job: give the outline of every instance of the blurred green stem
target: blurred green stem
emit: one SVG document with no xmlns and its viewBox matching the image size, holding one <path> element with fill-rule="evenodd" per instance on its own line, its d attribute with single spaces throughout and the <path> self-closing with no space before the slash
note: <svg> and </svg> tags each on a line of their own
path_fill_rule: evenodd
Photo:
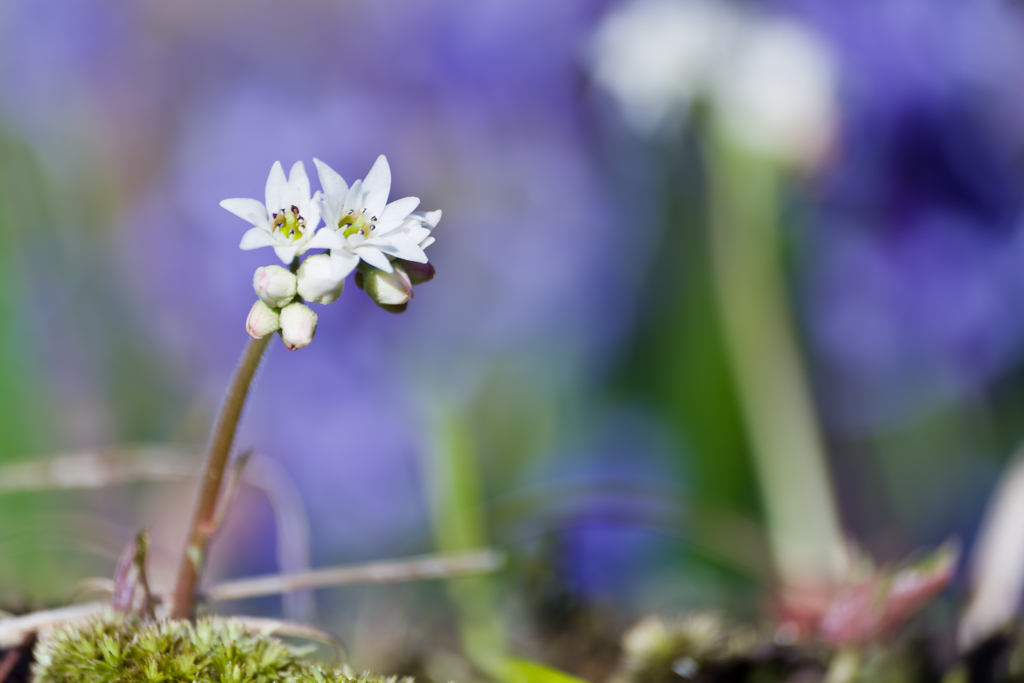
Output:
<svg viewBox="0 0 1024 683">
<path fill-rule="evenodd" d="M 217 421 L 203 469 L 174 589 L 170 617 L 184 620 L 191 615 L 196 586 L 218 505 L 222 482 L 242 413 L 256 372 L 273 336 L 269 335 L 263 338 L 251 340 L 246 347 L 231 382 Z"/>
<path fill-rule="evenodd" d="M 488 541 L 483 502 L 482 480 L 475 441 L 464 415 L 456 408 L 446 406 L 439 410 L 433 425 L 434 440 L 429 469 L 433 523 L 438 549 L 443 552 L 454 552 L 485 547 Z M 460 633 L 464 653 L 476 667 L 495 680 L 508 679 L 508 666 L 505 653 L 505 631 L 499 610 L 497 587 L 493 578 L 486 577 L 468 577 L 449 580 L 448 590 L 460 613 Z"/>
<path fill-rule="evenodd" d="M 828 473 L 823 446 L 791 322 L 783 278 L 779 229 L 779 167 L 734 147 L 717 135 L 707 149 L 710 191 L 710 245 L 714 287 L 728 351 L 757 468 L 774 559 L 784 596 L 793 590 L 804 596 L 828 589 L 845 570 L 845 547 Z"/>
</svg>

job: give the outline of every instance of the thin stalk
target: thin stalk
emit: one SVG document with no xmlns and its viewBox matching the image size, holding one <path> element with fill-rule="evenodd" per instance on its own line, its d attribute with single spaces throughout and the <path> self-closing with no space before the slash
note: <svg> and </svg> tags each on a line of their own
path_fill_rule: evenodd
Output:
<svg viewBox="0 0 1024 683">
<path fill-rule="evenodd" d="M 769 539 L 784 598 L 812 599 L 840 580 L 846 564 L 845 548 L 821 436 L 791 321 L 781 263 L 781 241 L 778 232 L 778 167 L 735 148 L 719 137 L 708 148 L 710 191 L 710 244 L 714 286 L 728 353 L 750 438 L 766 514 Z"/>
<path fill-rule="evenodd" d="M 233 377 L 216 424 L 203 470 L 173 593 L 171 618 L 184 619 L 190 617 L 199 573 L 201 569 L 209 536 L 212 531 L 223 479 L 237 429 L 256 371 L 273 335 L 269 335 L 261 339 L 250 341 L 246 347 Z"/>
<path fill-rule="evenodd" d="M 417 557 L 352 565 L 322 568 L 289 574 L 280 574 L 243 578 L 216 584 L 205 591 L 205 597 L 212 601 L 226 601 L 268 596 L 302 590 L 358 584 L 378 584 L 453 578 L 496 571 L 505 563 L 505 555 L 489 548 L 476 550 L 434 554 Z"/>
</svg>

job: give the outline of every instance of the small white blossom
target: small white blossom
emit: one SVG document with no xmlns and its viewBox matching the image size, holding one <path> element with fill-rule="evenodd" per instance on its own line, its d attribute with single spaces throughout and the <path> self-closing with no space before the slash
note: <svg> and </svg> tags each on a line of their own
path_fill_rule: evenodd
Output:
<svg viewBox="0 0 1024 683">
<path fill-rule="evenodd" d="M 325 228 L 319 232 L 312 242 L 311 247 L 330 249 L 333 278 L 344 278 L 362 261 L 385 272 L 392 272 L 391 257 L 422 263 L 428 262 L 420 243 L 429 235 L 430 228 L 425 227 L 426 218 L 410 217 L 420 202 L 418 198 L 408 197 L 387 203 L 391 185 L 391 172 L 385 156 L 381 154 L 364 180 L 356 180 L 350 188 L 340 175 L 320 160 L 314 158 L 323 191 L 319 206 L 325 221 Z"/>
<path fill-rule="evenodd" d="M 279 308 L 290 302 L 295 296 L 297 292 L 297 276 L 281 266 L 272 265 L 258 268 L 254 274 L 253 283 L 254 290 L 261 301 L 273 308 Z"/>
<path fill-rule="evenodd" d="M 298 293 L 304 300 L 327 305 L 334 302 L 340 297 L 344 286 L 344 278 L 338 279 L 333 277 L 330 257 L 325 254 L 317 254 L 304 259 L 298 270 Z"/>
<path fill-rule="evenodd" d="M 282 340 L 287 348 L 293 351 L 307 346 L 313 339 L 317 325 L 317 314 L 304 304 L 295 302 L 285 306 L 280 313 L 280 324 Z"/>
<path fill-rule="evenodd" d="M 260 339 L 280 329 L 280 315 L 278 311 L 272 308 L 262 301 L 257 300 L 253 305 L 247 318 L 246 325 L 246 332 L 255 339 Z"/>
<path fill-rule="evenodd" d="M 290 264 L 294 258 L 309 249 L 320 220 L 319 193 L 311 197 L 309 180 L 302 162 L 297 161 L 286 179 L 280 162 L 275 162 L 268 177 L 265 193 L 266 205 L 254 199 L 226 199 L 219 203 L 223 208 L 248 221 L 254 226 L 244 234 L 240 244 L 240 249 L 247 250 L 267 246 L 273 247 L 278 257 L 286 264 Z"/>
</svg>

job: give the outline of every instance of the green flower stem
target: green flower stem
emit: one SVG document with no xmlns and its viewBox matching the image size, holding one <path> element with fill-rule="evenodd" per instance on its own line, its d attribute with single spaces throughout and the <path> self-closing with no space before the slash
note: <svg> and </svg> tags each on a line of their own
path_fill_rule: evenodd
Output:
<svg viewBox="0 0 1024 683">
<path fill-rule="evenodd" d="M 172 597 L 171 618 L 185 619 L 190 617 L 199 573 L 201 569 L 209 536 L 211 532 L 226 467 L 232 448 L 239 421 L 255 375 L 265 351 L 274 335 L 269 335 L 261 339 L 250 341 L 246 347 L 231 382 L 214 431 L 204 466 Z"/>
<path fill-rule="evenodd" d="M 759 479 L 767 521 L 769 539 L 784 598 L 821 595 L 841 577 L 848 561 L 813 404 L 792 327 L 781 262 L 782 247 L 778 228 L 779 168 L 771 162 L 738 149 L 715 135 L 707 151 L 710 183 L 710 245 L 714 287 L 729 355 Z"/>
</svg>

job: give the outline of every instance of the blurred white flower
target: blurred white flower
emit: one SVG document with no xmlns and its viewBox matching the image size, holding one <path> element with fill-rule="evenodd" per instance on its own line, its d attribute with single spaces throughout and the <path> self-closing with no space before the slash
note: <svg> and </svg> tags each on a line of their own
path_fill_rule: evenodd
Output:
<svg viewBox="0 0 1024 683">
<path fill-rule="evenodd" d="M 317 325 L 318 318 L 315 312 L 304 304 L 296 302 L 285 306 L 280 312 L 280 329 L 283 342 L 288 349 L 293 351 L 307 346 L 313 339 Z"/>
<path fill-rule="evenodd" d="M 327 305 L 334 302 L 340 297 L 344 286 L 344 278 L 333 278 L 330 257 L 326 254 L 318 254 L 306 258 L 301 264 L 297 272 L 298 280 L 298 293 L 304 300 Z"/>
<path fill-rule="evenodd" d="M 279 308 L 290 302 L 295 297 L 297 290 L 297 276 L 281 266 L 272 265 L 258 268 L 254 274 L 253 283 L 254 290 L 261 301 L 273 308 Z"/>
<path fill-rule="evenodd" d="M 820 159 L 831 144 L 837 119 L 835 66 L 828 46 L 807 27 L 792 20 L 765 17 L 723 0 L 635 0 L 611 14 L 597 31 L 593 45 L 593 70 L 595 81 L 617 98 L 627 122 L 643 134 L 651 134 L 672 120 L 685 116 L 694 100 L 706 98 L 715 121 L 729 140 L 755 153 L 789 164 L 808 165 Z"/>
<path fill-rule="evenodd" d="M 829 49 L 818 37 L 801 24 L 783 19 L 762 19 L 748 22 L 743 35 L 715 80 L 712 95 L 714 112 L 724 132 L 730 139 L 755 153 L 800 166 L 812 165 L 824 156 L 834 137 L 837 118 L 835 67 Z"/>
<path fill-rule="evenodd" d="M 958 645 L 961 652 L 967 652 L 996 633 L 1019 619 L 1019 608 L 1024 591 L 1024 450 L 1017 453 L 1001 475 L 998 485 L 988 504 L 971 560 L 970 573 L 970 596 L 958 627 Z"/>
<path fill-rule="evenodd" d="M 268 246 L 273 247 L 277 255 L 285 264 L 289 264 L 308 249 L 320 221 L 319 192 L 311 198 L 309 179 L 300 160 L 294 164 L 286 179 L 280 162 L 275 162 L 268 177 L 265 192 L 265 205 L 257 200 L 236 198 L 223 200 L 220 204 L 223 208 L 248 221 L 254 226 L 243 235 L 240 248 L 245 250 Z"/>
<path fill-rule="evenodd" d="M 607 18 L 597 31 L 592 47 L 593 72 L 595 80 L 618 100 L 628 123 L 644 134 L 651 133 L 675 117 L 685 114 L 692 102 L 705 89 L 714 69 L 725 57 L 740 23 L 739 13 L 729 3 L 718 0 L 638 0 L 621 7 Z"/>
<path fill-rule="evenodd" d="M 260 339 L 280 329 L 280 315 L 278 311 L 272 308 L 262 301 L 258 300 L 254 304 L 251 309 L 246 321 L 246 330 L 250 336 L 256 339 Z"/>
<path fill-rule="evenodd" d="M 381 154 L 364 180 L 356 180 L 350 188 L 342 177 L 322 161 L 314 158 L 323 190 L 320 208 L 325 220 L 325 229 L 320 231 L 312 243 L 312 247 L 329 249 L 333 278 L 340 279 L 346 277 L 358 264 L 360 260 L 385 272 L 393 272 L 389 257 L 424 263 L 428 260 L 419 243 L 429 234 L 429 230 L 418 219 L 407 220 L 419 203 L 419 198 L 409 197 L 387 203 L 391 182 L 391 172 L 385 156 Z"/>
</svg>

